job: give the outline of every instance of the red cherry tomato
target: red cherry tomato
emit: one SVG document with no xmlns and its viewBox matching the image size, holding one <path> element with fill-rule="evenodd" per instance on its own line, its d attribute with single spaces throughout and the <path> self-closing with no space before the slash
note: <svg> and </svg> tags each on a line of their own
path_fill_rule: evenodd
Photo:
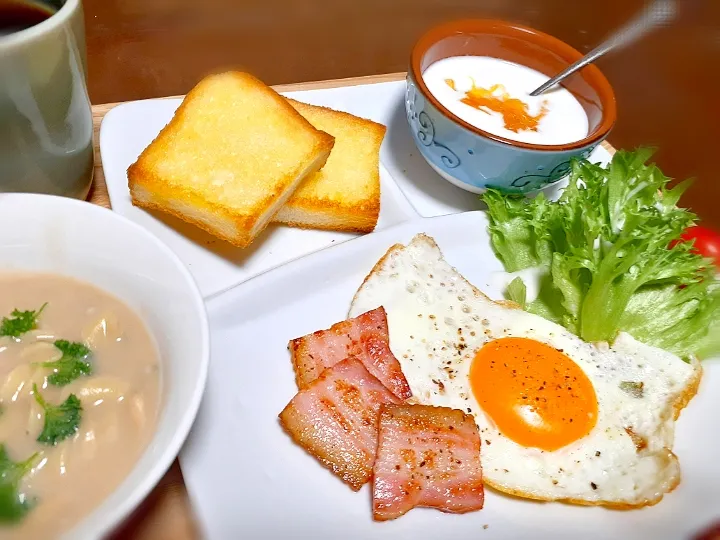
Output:
<svg viewBox="0 0 720 540">
<path fill-rule="evenodd" d="M 694 240 L 693 251 L 705 257 L 710 258 L 717 264 L 720 260 L 720 234 L 710 229 L 700 226 L 694 226 L 687 229 L 681 236 L 682 240 L 689 241 Z"/>
</svg>

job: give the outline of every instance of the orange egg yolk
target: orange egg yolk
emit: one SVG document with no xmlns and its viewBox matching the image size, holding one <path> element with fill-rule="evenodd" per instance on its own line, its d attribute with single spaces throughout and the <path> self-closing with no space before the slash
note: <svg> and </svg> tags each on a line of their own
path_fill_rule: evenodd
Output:
<svg viewBox="0 0 720 540">
<path fill-rule="evenodd" d="M 591 382 L 579 366 L 560 350 L 528 338 L 506 337 L 489 342 L 477 352 L 470 369 L 470 384 L 475 397 L 482 409 L 493 421 L 501 433 L 520 445 L 550 451 L 556 450 L 588 434 L 597 422 L 597 398 Z"/>
</svg>

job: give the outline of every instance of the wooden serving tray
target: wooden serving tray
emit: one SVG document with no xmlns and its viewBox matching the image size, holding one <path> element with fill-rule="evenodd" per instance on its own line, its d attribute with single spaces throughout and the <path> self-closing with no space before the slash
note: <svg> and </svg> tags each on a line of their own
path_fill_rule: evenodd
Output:
<svg viewBox="0 0 720 540">
<path fill-rule="evenodd" d="M 123 525 L 112 535 L 111 539 L 158 540 L 194 540 L 201 536 L 194 520 L 192 510 L 179 465 L 177 459 L 170 469 L 148 497 Z M 88 199 L 91 203 L 110 208 L 111 206 L 102 166 L 102 158 L 99 147 L 99 129 L 105 114 L 120 103 L 93 105 L 94 143 L 95 158 L 94 181 Z M 273 86 L 279 92 L 321 89 L 363 85 L 404 80 L 407 73 L 402 72 L 381 75 L 331 80 Z M 610 153 L 614 153 L 614 148 L 604 141 L 603 145 Z"/>
</svg>

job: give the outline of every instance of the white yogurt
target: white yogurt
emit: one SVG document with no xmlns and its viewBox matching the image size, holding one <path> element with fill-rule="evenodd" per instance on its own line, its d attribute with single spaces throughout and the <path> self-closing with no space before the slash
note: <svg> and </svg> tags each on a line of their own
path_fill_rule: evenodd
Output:
<svg viewBox="0 0 720 540">
<path fill-rule="evenodd" d="M 505 138 L 522 142 L 544 145 L 553 145 L 571 143 L 585 138 L 588 133 L 588 118 L 579 102 L 570 92 L 560 86 L 550 90 L 537 97 L 533 97 L 528 94 L 549 79 L 546 75 L 525 66 L 491 57 L 471 56 L 457 56 L 440 60 L 430 65 L 423 74 L 423 79 L 429 90 L 445 108 L 475 127 Z M 477 108 L 461 102 L 473 85 L 477 88 L 489 89 L 495 85 L 503 86 L 492 95 L 499 95 L 503 88 L 512 98 L 516 98 L 528 105 L 528 114 L 535 117 L 545 108 L 547 113 L 539 120 L 536 130 L 521 129 L 516 132 L 505 127 L 505 120 L 502 114 L 483 107 Z M 447 83 L 448 79 L 453 81 L 455 90 Z"/>
</svg>

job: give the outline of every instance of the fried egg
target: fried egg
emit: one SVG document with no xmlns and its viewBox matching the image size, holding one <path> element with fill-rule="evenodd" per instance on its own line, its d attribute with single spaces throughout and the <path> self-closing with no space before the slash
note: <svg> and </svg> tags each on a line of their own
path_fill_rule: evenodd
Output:
<svg viewBox="0 0 720 540">
<path fill-rule="evenodd" d="M 627 334 L 620 334 L 613 344 L 589 344 L 555 323 L 523 311 L 509 303 L 491 301 L 445 261 L 435 241 L 424 235 L 417 235 L 408 246 L 394 246 L 370 273 L 353 300 L 350 317 L 383 305 L 387 313 L 391 348 L 400 362 L 417 403 L 457 408 L 473 415 L 480 431 L 483 474 L 487 485 L 520 497 L 629 508 L 656 503 L 680 482 L 680 468 L 672 449 L 676 416 L 695 393 L 702 373 L 698 363 L 687 363 L 671 353 L 640 343 Z"/>
</svg>

